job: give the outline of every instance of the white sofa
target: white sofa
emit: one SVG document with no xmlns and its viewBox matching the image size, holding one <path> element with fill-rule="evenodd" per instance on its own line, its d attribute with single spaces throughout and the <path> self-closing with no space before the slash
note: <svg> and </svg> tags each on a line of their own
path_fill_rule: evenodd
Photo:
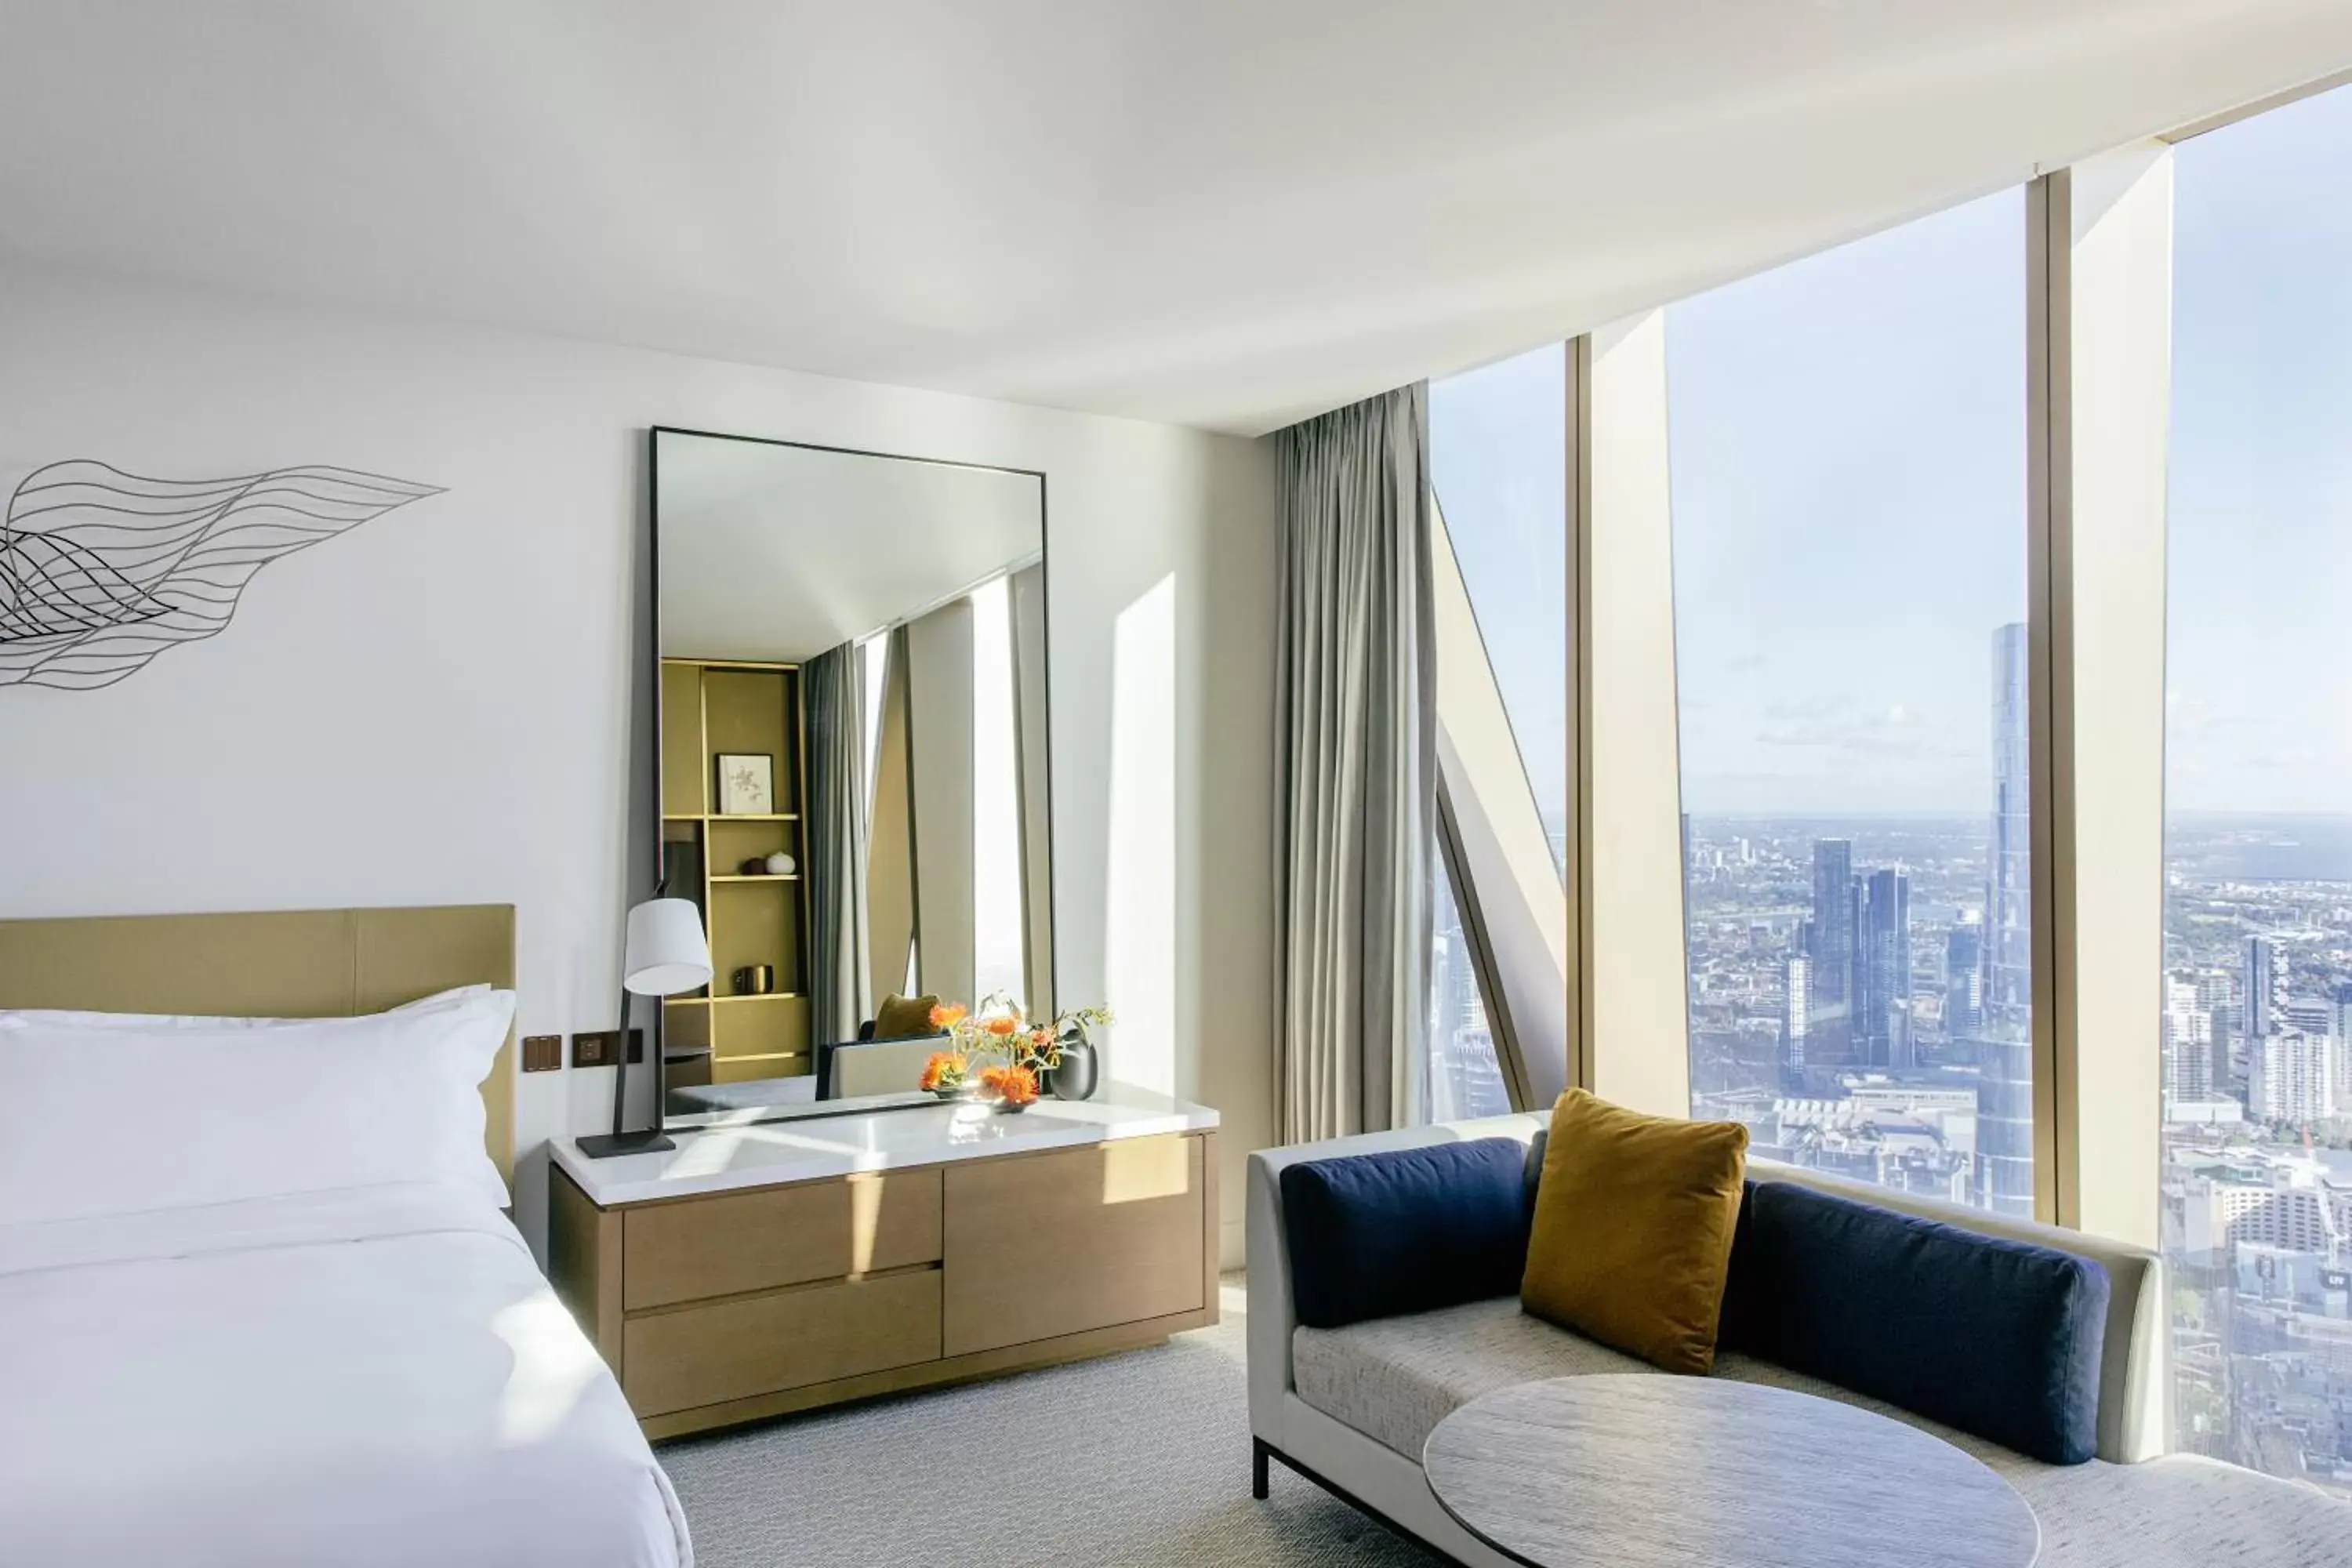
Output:
<svg viewBox="0 0 2352 1568">
<path fill-rule="evenodd" d="M 1278 1173 L 1292 1163 L 1498 1136 L 1530 1142 L 1548 1119 L 1524 1114 L 1265 1151 L 1250 1157 L 1247 1199 L 1247 1353 L 1255 1496 L 1266 1496 L 1268 1461 L 1276 1460 L 1460 1563 L 1502 1568 L 1510 1562 L 1466 1533 L 1437 1503 L 1418 1463 L 1423 1441 L 1439 1419 L 1471 1398 L 1519 1382 L 1601 1372 L 1652 1372 L 1646 1364 L 1523 1314 L 1511 1296 L 1326 1331 L 1299 1326 L 1293 1313 Z M 1751 1178 L 1795 1182 L 1974 1230 L 2070 1251 L 2103 1265 L 2111 1283 L 2094 1460 L 2077 1467 L 2052 1466 L 1761 1360 L 1726 1352 L 1714 1374 L 1793 1388 L 1883 1412 L 1948 1439 L 2005 1476 L 2033 1508 L 2043 1531 L 2040 1568 L 2352 1568 L 2352 1508 L 2311 1489 L 2192 1457 L 2160 1458 L 2166 1426 L 2162 1269 L 2154 1255 L 2076 1233 L 2017 1222 L 1755 1160 Z"/>
</svg>

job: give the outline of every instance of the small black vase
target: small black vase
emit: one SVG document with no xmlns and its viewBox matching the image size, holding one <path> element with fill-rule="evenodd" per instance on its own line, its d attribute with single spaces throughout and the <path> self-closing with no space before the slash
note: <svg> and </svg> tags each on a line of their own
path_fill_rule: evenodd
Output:
<svg viewBox="0 0 2352 1568">
<path fill-rule="evenodd" d="M 1056 1099 L 1064 1100 L 1083 1100 L 1090 1098 L 1097 1089 L 1098 1060 L 1095 1049 L 1089 1043 L 1066 1044 L 1061 1050 L 1061 1065 L 1049 1070 L 1046 1076 L 1049 1089 Z"/>
</svg>

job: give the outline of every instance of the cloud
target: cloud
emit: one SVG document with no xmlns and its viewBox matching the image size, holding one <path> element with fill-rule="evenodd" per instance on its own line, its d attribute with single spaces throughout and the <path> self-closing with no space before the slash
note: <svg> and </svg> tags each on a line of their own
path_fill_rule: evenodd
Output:
<svg viewBox="0 0 2352 1568">
<path fill-rule="evenodd" d="M 1766 725 L 1756 735 L 1757 743 L 1771 746 L 1825 749 L 1858 757 L 1916 760 L 1968 758 L 1974 753 L 1938 736 L 1913 704 L 1897 701 L 1882 710 L 1865 710 L 1850 700 L 1795 700 L 1771 704 L 1765 710 Z"/>
</svg>

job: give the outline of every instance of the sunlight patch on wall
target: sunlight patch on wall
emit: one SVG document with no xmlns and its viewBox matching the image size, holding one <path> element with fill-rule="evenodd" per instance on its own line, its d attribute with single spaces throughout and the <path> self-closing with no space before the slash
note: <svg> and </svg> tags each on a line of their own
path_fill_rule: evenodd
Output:
<svg viewBox="0 0 2352 1568">
<path fill-rule="evenodd" d="M 1120 613 L 1115 627 L 1107 868 L 1106 999 L 1118 1017 L 1108 1041 L 1109 1078 L 1142 1088 L 1175 1093 L 1175 578 L 1165 576 Z"/>
</svg>

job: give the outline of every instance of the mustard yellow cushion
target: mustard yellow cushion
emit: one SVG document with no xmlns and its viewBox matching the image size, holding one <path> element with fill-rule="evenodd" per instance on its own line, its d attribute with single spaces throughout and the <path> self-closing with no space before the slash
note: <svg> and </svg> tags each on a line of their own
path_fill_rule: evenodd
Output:
<svg viewBox="0 0 2352 1568">
<path fill-rule="evenodd" d="M 887 997 L 877 1009 L 873 1037 L 881 1040 L 925 1036 L 939 1032 L 931 1021 L 931 1010 L 938 1005 L 939 998 L 931 994 L 908 998 L 894 994 Z"/>
<path fill-rule="evenodd" d="M 1555 1106 L 1538 1194 L 1521 1292 L 1526 1311 L 1674 1372 L 1703 1374 L 1711 1370 L 1736 1220 L 1742 1194 L 1748 1131 L 1740 1123 L 1693 1121 L 1639 1114 L 1573 1088 Z"/>
</svg>

